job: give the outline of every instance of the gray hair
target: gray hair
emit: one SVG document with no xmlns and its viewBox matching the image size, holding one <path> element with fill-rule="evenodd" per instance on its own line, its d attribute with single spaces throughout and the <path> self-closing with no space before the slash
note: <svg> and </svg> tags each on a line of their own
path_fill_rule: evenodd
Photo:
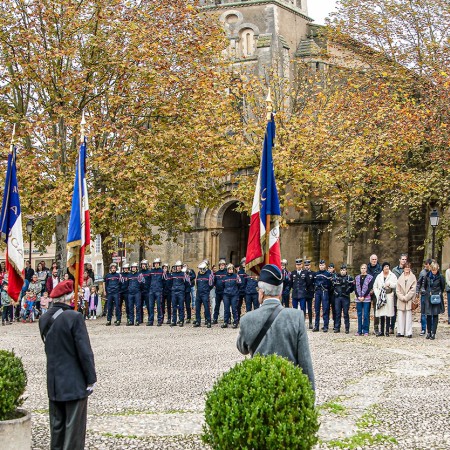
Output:
<svg viewBox="0 0 450 450">
<path fill-rule="evenodd" d="M 259 281 L 258 284 L 258 288 L 262 291 L 263 291 L 265 296 L 281 296 L 283 288 L 283 283 L 278 286 L 276 286 L 272 285 L 265 282 Z"/>
<path fill-rule="evenodd" d="M 74 299 L 74 293 L 72 292 L 73 293 L 66 294 L 60 297 L 52 299 L 54 301 L 52 302 L 57 302 L 70 304 L 72 299 L 73 297 Z"/>
</svg>

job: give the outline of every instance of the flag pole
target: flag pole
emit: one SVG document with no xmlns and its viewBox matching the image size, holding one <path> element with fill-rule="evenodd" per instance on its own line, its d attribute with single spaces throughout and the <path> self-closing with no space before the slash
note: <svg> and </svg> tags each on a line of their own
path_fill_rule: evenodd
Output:
<svg viewBox="0 0 450 450">
<path fill-rule="evenodd" d="M 79 310 L 78 309 L 79 290 L 80 286 L 79 282 L 80 266 L 80 258 L 81 246 L 76 253 L 75 272 L 75 303 L 74 301 L 75 307 L 75 311 Z M 85 137 L 85 126 L 86 122 L 84 113 L 84 109 L 82 113 L 82 118 L 80 123 L 81 145 L 84 141 Z"/>
<path fill-rule="evenodd" d="M 269 259 L 270 251 L 270 241 L 269 243 L 270 238 L 271 216 L 270 214 L 266 214 L 266 234 L 265 247 L 264 264 L 269 264 L 270 258 Z M 267 121 L 272 121 L 272 113 L 273 109 L 271 95 L 271 88 L 269 87 L 267 96 L 266 101 L 266 110 L 267 112 L 266 117 Z M 267 172 L 268 168 L 264 166 L 263 170 Z"/>
<path fill-rule="evenodd" d="M 15 139 L 16 128 L 16 124 L 13 125 L 13 130 L 11 140 L 10 149 L 10 153 L 13 154 L 14 145 Z"/>
</svg>

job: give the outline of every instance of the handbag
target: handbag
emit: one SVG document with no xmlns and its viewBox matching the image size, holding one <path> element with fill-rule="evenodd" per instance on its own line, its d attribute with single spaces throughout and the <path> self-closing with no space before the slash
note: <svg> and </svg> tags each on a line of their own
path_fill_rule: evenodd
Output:
<svg viewBox="0 0 450 450">
<path fill-rule="evenodd" d="M 431 295 L 430 298 L 430 303 L 433 305 L 437 305 L 441 303 L 441 297 L 438 293 L 438 295 Z"/>
<path fill-rule="evenodd" d="M 411 308 L 411 310 L 414 311 L 420 306 L 420 299 L 421 298 L 417 297 L 412 301 Z"/>
</svg>

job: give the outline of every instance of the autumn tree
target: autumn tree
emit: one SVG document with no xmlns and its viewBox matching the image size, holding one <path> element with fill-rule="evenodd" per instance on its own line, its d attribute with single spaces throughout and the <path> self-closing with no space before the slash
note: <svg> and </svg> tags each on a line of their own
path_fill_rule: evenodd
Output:
<svg viewBox="0 0 450 450">
<path fill-rule="evenodd" d="M 18 125 L 18 160 L 24 214 L 37 217 L 38 241 L 44 246 L 56 229 L 57 259 L 65 264 L 65 244 L 75 161 L 79 143 L 79 126 L 82 110 L 86 112 L 88 143 L 88 180 L 92 227 L 94 232 L 102 235 L 105 248 L 111 236 L 122 236 L 125 240 L 149 245 L 161 238 L 158 230 L 164 230 L 172 238 L 190 226 L 189 207 L 212 203 L 220 196 L 219 180 L 223 160 L 232 153 L 240 134 L 227 133 L 234 116 L 226 90 L 229 79 L 219 55 L 225 44 L 222 30 L 212 19 L 202 15 L 195 2 L 180 0 L 127 2 L 122 0 L 37 0 L 33 1 L 7 0 L 0 5 L 0 138 L 6 150 L 13 122 Z"/>
</svg>

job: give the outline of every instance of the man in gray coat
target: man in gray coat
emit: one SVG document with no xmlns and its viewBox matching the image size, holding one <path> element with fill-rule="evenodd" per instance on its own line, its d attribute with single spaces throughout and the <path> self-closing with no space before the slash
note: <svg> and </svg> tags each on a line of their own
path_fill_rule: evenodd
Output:
<svg viewBox="0 0 450 450">
<path fill-rule="evenodd" d="M 262 355 L 276 354 L 288 359 L 301 368 L 308 377 L 313 388 L 315 388 L 313 369 L 305 323 L 304 315 L 301 310 L 281 307 L 281 298 L 283 286 L 283 279 L 281 271 L 276 265 L 268 264 L 263 267 L 260 274 L 258 285 L 258 299 L 262 307 L 244 315 L 240 322 L 240 331 L 237 341 L 237 348 L 243 355 L 258 353 Z M 274 317 L 278 308 L 280 311 L 261 340 L 261 331 L 266 325 L 269 318 Z M 259 345 L 254 348 L 254 342 L 260 339 Z"/>
</svg>

